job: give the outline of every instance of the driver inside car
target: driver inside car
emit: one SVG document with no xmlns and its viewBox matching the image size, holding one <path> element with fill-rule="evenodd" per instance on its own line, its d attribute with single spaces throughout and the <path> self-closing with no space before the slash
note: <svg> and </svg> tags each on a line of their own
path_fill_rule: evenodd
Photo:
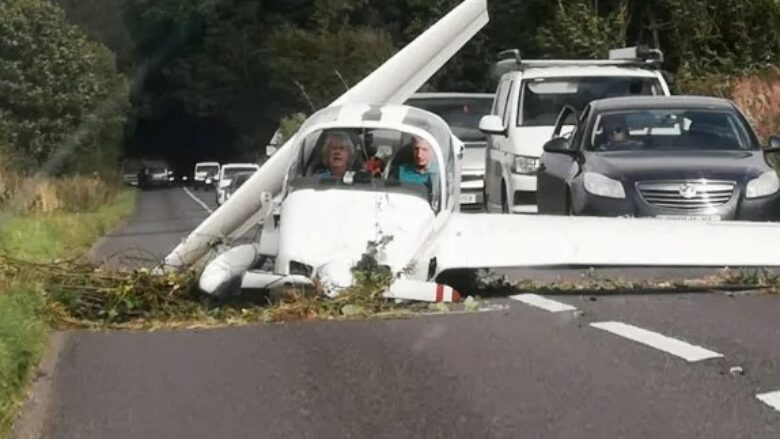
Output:
<svg viewBox="0 0 780 439">
<path fill-rule="evenodd" d="M 604 117 L 602 127 L 607 140 L 601 143 L 600 149 L 605 150 L 616 150 L 635 149 L 643 146 L 642 142 L 630 138 L 628 125 L 623 117 L 618 115 Z"/>
</svg>

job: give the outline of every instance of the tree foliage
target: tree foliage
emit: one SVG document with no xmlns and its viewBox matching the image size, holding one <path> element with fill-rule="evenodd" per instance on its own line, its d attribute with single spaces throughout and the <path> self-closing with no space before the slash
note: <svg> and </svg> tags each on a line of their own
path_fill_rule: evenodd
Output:
<svg viewBox="0 0 780 439">
<path fill-rule="evenodd" d="M 113 54 L 101 44 L 90 40 L 76 27 L 68 23 L 62 10 L 45 0 L 6 0 L 0 11 L 0 119 L 0 136 L 7 144 L 5 152 L 13 154 L 29 170 L 57 158 L 47 170 L 54 171 L 70 170 L 85 171 L 97 170 L 116 159 L 122 131 L 126 85 L 122 76 L 117 73 Z"/>
<path fill-rule="evenodd" d="M 323 107 L 354 85 L 392 55 L 394 47 L 389 37 L 384 33 L 365 28 L 354 28 L 337 32 L 323 31 L 311 31 L 289 28 L 274 33 L 268 40 L 268 62 L 273 72 L 274 85 L 300 96 L 300 101 L 308 106 L 309 112 Z"/>
<path fill-rule="evenodd" d="M 55 0 L 67 8 L 69 16 L 120 54 L 122 68 L 144 67 L 143 93 L 134 100 L 140 128 L 166 125 L 171 113 L 185 112 L 188 116 L 176 119 L 208 124 L 207 132 L 226 126 L 225 145 L 236 154 L 260 149 L 274 133 L 282 117 L 324 106 L 461 2 L 453 0 Z M 424 87 L 430 91 L 493 91 L 496 84 L 490 68 L 498 51 L 517 47 L 525 58 L 605 57 L 611 47 L 642 44 L 663 49 L 666 57 L 665 68 L 675 74 L 678 91 L 726 93 L 716 79 L 777 64 L 780 51 L 780 2 L 771 0 L 489 0 L 491 22 Z M 176 142 L 187 142 L 186 130 L 179 129 Z M 128 41 L 121 35 L 130 36 L 131 49 L 123 48 Z M 120 16 L 124 26 L 114 25 Z"/>
</svg>

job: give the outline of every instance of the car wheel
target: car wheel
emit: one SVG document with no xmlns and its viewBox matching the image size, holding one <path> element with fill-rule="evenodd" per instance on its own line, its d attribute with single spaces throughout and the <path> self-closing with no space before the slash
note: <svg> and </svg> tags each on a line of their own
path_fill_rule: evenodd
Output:
<svg viewBox="0 0 780 439">
<path fill-rule="evenodd" d="M 502 182 L 502 193 L 501 197 L 502 203 L 502 213 L 507 214 L 511 213 L 510 212 L 510 211 L 508 203 L 508 199 L 505 187 Z"/>
<path fill-rule="evenodd" d="M 565 214 L 568 216 L 575 216 L 575 213 L 573 208 L 573 204 L 571 199 L 571 195 L 568 191 L 566 197 L 566 204 L 565 208 L 566 208 Z"/>
</svg>

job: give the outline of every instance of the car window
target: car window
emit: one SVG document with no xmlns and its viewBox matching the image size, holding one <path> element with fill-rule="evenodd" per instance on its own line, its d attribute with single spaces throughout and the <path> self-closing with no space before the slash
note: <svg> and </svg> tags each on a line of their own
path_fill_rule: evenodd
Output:
<svg viewBox="0 0 780 439">
<path fill-rule="evenodd" d="M 223 179 L 230 179 L 239 174 L 249 172 L 255 172 L 257 168 L 249 167 L 238 167 L 236 168 L 228 168 L 224 169 L 223 174 Z"/>
<path fill-rule="evenodd" d="M 511 89 L 512 81 L 506 80 L 500 84 L 495 103 L 494 114 L 500 117 L 505 120 L 506 110 L 507 105 Z"/>
<path fill-rule="evenodd" d="M 756 148 L 747 128 L 734 111 L 687 109 L 655 109 L 606 112 L 598 116 L 590 139 L 591 149 L 598 151 L 637 150 L 747 150 Z"/>
<path fill-rule="evenodd" d="M 437 114 L 449 125 L 455 135 L 464 142 L 477 142 L 486 140 L 486 135 L 479 130 L 479 122 L 482 117 L 491 113 L 491 108 L 493 104 L 493 97 L 476 97 L 448 98 L 442 97 L 440 98 L 413 98 L 407 101 L 407 105 L 413 106 Z"/>
<path fill-rule="evenodd" d="M 579 111 L 593 100 L 632 95 L 658 95 L 663 94 L 660 84 L 656 78 L 609 77 L 582 77 L 580 78 L 557 78 L 553 79 L 541 78 L 525 81 L 522 87 L 522 97 L 518 114 L 518 126 L 553 126 L 561 110 L 566 105 L 571 106 Z"/>
</svg>

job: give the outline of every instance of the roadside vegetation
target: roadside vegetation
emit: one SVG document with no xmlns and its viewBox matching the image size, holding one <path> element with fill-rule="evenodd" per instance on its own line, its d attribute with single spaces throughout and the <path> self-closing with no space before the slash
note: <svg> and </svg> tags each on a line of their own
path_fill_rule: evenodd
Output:
<svg viewBox="0 0 780 439">
<path fill-rule="evenodd" d="M 83 258 L 92 243 L 122 220 L 130 215 L 134 208 L 135 194 L 89 179 L 25 180 L 22 185 L 29 188 L 33 198 L 17 196 L 12 199 L 19 201 L 19 208 L 5 207 L 0 224 L 0 438 L 9 429 L 31 375 L 45 348 L 52 319 L 51 306 L 46 291 L 45 279 L 31 270 L 19 270 L 17 265 L 5 263 L 10 258 L 24 266 L 42 267 L 64 260 L 75 260 Z M 21 199 L 29 200 L 22 204 Z"/>
</svg>

